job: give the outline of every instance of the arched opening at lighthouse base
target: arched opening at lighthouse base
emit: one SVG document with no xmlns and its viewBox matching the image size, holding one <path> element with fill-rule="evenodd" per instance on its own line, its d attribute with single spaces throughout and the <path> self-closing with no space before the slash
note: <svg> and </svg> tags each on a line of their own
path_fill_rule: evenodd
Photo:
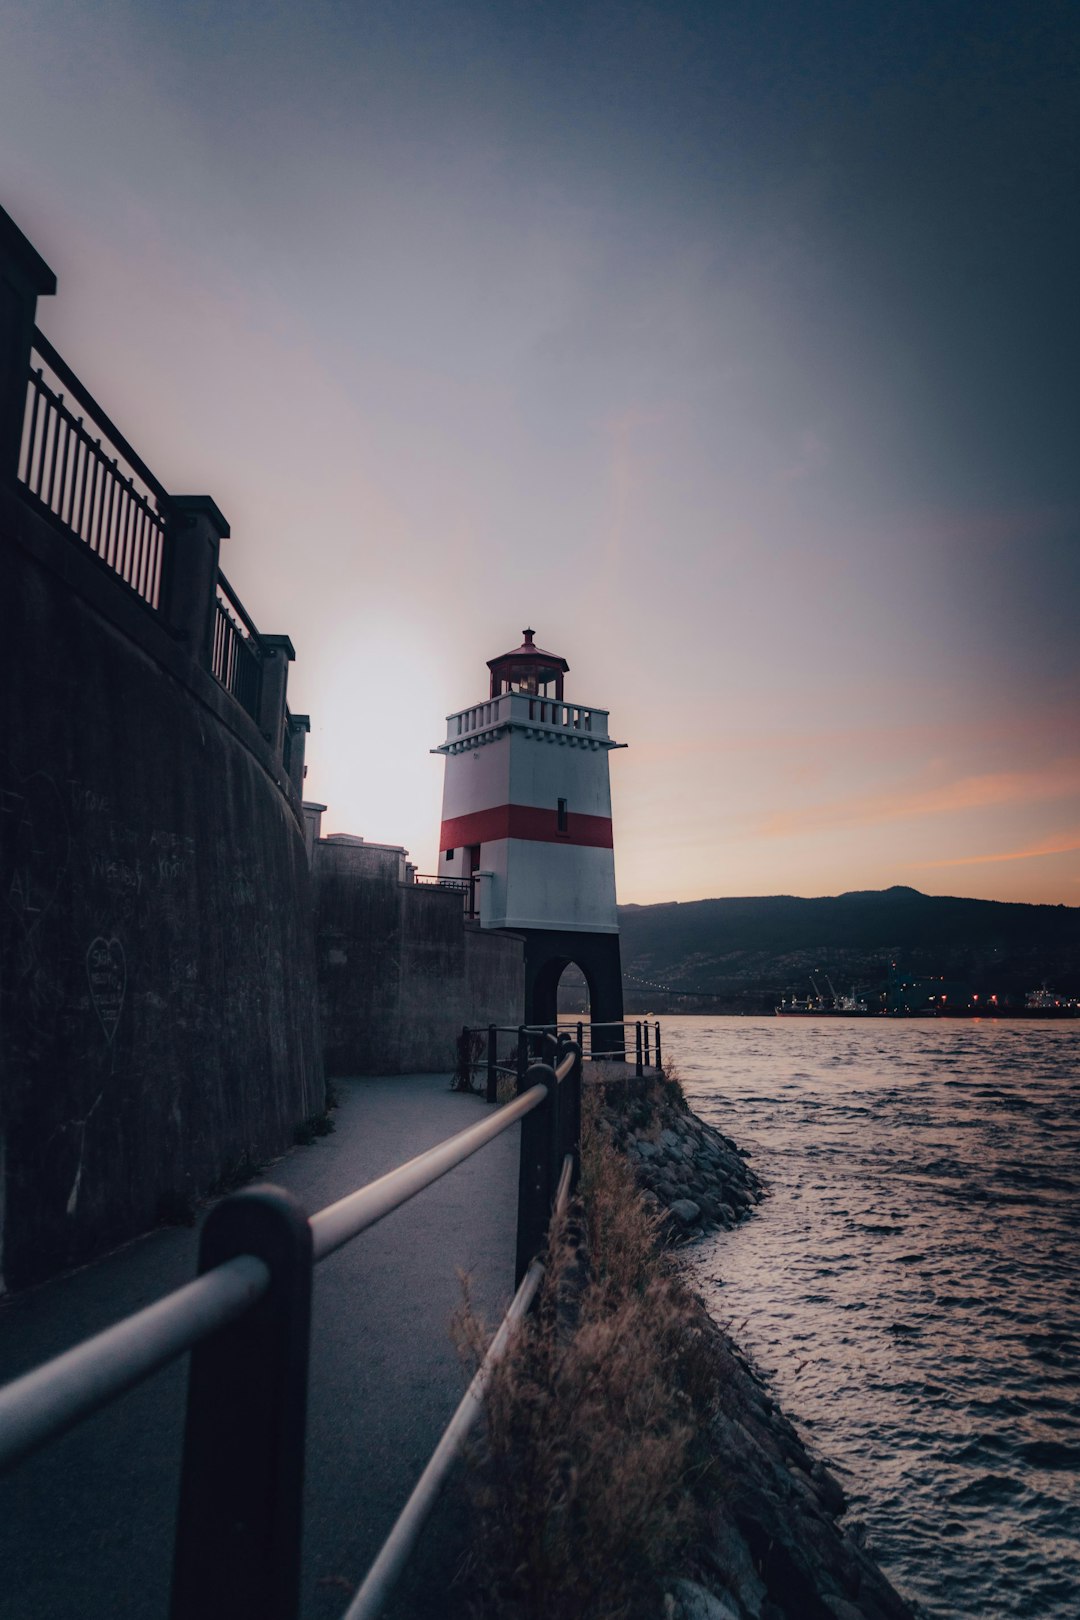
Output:
<svg viewBox="0 0 1080 1620">
<path fill-rule="evenodd" d="M 592 1040 L 591 1049 L 594 1054 L 610 1051 L 622 1056 L 622 1029 L 609 1028 L 623 1021 L 623 995 L 619 936 L 615 934 L 591 934 L 567 931 L 529 930 L 525 935 L 525 1022 L 531 1025 L 555 1024 L 558 1019 L 558 987 L 564 972 L 571 967 L 579 969 L 587 987 Z"/>
<path fill-rule="evenodd" d="M 534 1016 L 526 1015 L 529 1023 L 544 1024 L 590 1018 L 595 995 L 593 982 L 587 970 L 571 958 L 555 956 L 548 959 L 538 971 L 534 989 Z M 570 996 L 570 1006 L 558 992 L 561 984 L 565 993 L 567 984 L 583 985 L 585 1006 L 573 1005 L 583 999 L 578 996 Z"/>
</svg>

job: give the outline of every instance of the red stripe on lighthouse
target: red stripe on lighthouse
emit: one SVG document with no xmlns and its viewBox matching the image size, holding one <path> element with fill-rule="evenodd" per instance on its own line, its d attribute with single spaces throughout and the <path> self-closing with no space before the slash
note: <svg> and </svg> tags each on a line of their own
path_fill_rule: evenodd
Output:
<svg viewBox="0 0 1080 1620">
<path fill-rule="evenodd" d="M 612 822 L 609 818 L 574 812 L 568 812 L 566 832 L 559 832 L 557 809 L 512 805 L 503 805 L 442 821 L 439 847 L 443 851 L 510 838 L 601 848 L 613 848 Z"/>
</svg>

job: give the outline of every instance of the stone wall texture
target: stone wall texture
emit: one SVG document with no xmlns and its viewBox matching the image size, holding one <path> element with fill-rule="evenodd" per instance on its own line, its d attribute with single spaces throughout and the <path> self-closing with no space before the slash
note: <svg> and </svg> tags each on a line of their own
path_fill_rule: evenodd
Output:
<svg viewBox="0 0 1080 1620">
<path fill-rule="evenodd" d="M 316 933 L 321 1017 L 327 1074 L 336 1076 L 451 1071 L 455 1060 L 455 1042 L 463 1024 L 518 1024 L 524 1003 L 523 944 L 518 937 L 462 925 L 462 894 L 401 881 L 402 864 L 397 853 L 371 846 L 323 841 L 315 849 Z"/>
<path fill-rule="evenodd" d="M 252 722 L 94 558 L 0 490 L 0 560 L 6 645 L 0 778 L 0 1262 L 7 1288 L 31 1283 L 179 1213 L 242 1168 L 284 1150 L 299 1123 L 325 1106 L 316 1000 L 309 872 L 294 794 Z"/>
</svg>

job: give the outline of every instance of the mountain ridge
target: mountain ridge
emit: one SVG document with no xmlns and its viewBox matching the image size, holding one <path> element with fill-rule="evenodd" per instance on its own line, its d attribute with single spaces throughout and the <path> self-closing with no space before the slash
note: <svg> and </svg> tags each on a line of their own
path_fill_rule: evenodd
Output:
<svg viewBox="0 0 1080 1620">
<path fill-rule="evenodd" d="M 735 896 L 618 907 L 628 1011 L 656 1006 L 661 985 L 672 993 L 670 1011 L 678 1010 L 675 992 L 714 1003 L 699 1010 L 767 1010 L 783 994 L 805 994 L 811 974 L 828 974 L 839 984 L 881 988 L 893 964 L 904 974 L 963 982 L 979 993 L 1018 997 L 1048 979 L 1065 994 L 1080 994 L 1080 906 L 929 895 L 904 884 L 881 890 L 854 890 L 831 896 Z"/>
</svg>

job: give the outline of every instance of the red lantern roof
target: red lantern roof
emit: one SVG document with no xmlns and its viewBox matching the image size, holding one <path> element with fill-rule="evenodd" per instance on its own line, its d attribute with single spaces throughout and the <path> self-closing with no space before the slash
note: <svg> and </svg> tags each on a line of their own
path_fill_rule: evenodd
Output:
<svg viewBox="0 0 1080 1620">
<path fill-rule="evenodd" d="M 533 639 L 535 632 L 530 628 L 525 628 L 521 646 L 488 661 L 487 666 L 491 672 L 491 697 L 497 696 L 501 691 L 514 689 L 530 691 L 545 690 L 551 681 L 555 682 L 555 698 L 561 700 L 563 695 L 563 675 L 569 671 L 569 664 L 560 656 L 536 646 Z"/>
</svg>

